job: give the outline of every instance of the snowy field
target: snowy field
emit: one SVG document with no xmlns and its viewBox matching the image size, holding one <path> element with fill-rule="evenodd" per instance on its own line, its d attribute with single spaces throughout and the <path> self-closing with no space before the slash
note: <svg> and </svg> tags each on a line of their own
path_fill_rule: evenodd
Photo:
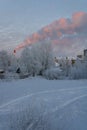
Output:
<svg viewBox="0 0 87 130">
<path fill-rule="evenodd" d="M 0 81 L 0 130 L 87 130 L 87 80 L 47 80 L 39 77 L 37 78 L 32 78 L 8 82 L 3 81 L 5 82 Z"/>
</svg>

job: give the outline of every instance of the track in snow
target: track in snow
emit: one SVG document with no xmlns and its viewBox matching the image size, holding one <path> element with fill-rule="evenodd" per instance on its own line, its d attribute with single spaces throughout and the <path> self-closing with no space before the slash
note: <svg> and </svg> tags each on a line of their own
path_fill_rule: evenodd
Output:
<svg viewBox="0 0 87 130">
<path fill-rule="evenodd" d="M 23 100 L 27 100 L 25 99 L 35 96 L 39 96 L 43 94 L 48 94 L 62 91 L 68 91 L 66 92 L 74 90 L 75 91 L 80 90 L 87 89 L 87 87 L 78 87 L 80 88 L 76 88 L 64 89 L 59 89 L 47 91 L 41 91 L 36 93 L 32 93 L 28 95 L 21 97 L 18 98 L 8 102 L 0 106 L 0 110 L 1 109 L 0 111 L 3 109 L 11 105 L 15 105 L 19 103 Z M 75 102 L 73 101 L 77 100 L 82 97 L 87 96 L 85 95 L 81 95 L 83 96 L 79 96 L 71 100 L 66 103 L 64 103 L 64 106 L 68 105 L 70 102 Z"/>
</svg>

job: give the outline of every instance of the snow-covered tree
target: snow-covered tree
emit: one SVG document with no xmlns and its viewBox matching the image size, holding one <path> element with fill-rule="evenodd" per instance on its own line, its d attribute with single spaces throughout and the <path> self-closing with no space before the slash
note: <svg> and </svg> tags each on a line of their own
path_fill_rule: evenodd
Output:
<svg viewBox="0 0 87 130">
<path fill-rule="evenodd" d="M 32 75 L 40 74 L 42 75 L 44 70 L 45 70 L 51 67 L 52 65 L 53 67 L 54 62 L 53 58 L 53 54 L 52 50 L 51 43 L 45 42 L 41 43 L 38 43 L 34 44 L 29 48 L 25 48 L 22 53 L 21 58 L 21 65 L 22 65 L 21 67 L 27 71 Z"/>
<path fill-rule="evenodd" d="M 8 69 L 8 71 L 12 72 L 16 72 L 16 71 L 19 66 L 19 59 L 12 54 L 9 54 L 10 60 L 10 65 Z"/>
<path fill-rule="evenodd" d="M 60 67 L 63 72 L 64 76 L 68 76 L 70 72 L 71 61 L 70 60 L 67 56 L 66 58 L 62 58 L 58 60 L 59 64 Z"/>
<path fill-rule="evenodd" d="M 0 69 L 7 70 L 9 65 L 10 65 L 10 58 L 7 52 L 3 50 L 1 51 L 0 52 Z"/>
<path fill-rule="evenodd" d="M 74 79 L 82 79 L 87 78 L 87 61 L 82 59 L 82 60 L 77 59 L 74 65 L 72 66 L 71 67 L 70 77 Z"/>
</svg>

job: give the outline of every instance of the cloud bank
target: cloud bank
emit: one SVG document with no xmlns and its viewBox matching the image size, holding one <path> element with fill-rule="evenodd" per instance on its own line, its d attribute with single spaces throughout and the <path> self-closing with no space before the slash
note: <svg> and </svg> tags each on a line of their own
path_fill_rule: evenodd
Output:
<svg viewBox="0 0 87 130">
<path fill-rule="evenodd" d="M 59 54 L 60 55 L 72 55 L 81 51 L 82 49 L 87 48 L 87 13 L 83 12 L 77 12 L 73 14 L 71 18 L 61 18 L 58 20 L 57 20 L 50 24 L 44 27 L 40 30 L 38 32 L 34 33 L 26 39 L 25 40 L 23 43 L 19 44 L 20 45 L 16 47 L 16 51 L 17 50 L 24 47 L 24 46 L 39 42 L 45 40 L 51 40 L 54 46 L 54 48 L 55 52 Z"/>
</svg>

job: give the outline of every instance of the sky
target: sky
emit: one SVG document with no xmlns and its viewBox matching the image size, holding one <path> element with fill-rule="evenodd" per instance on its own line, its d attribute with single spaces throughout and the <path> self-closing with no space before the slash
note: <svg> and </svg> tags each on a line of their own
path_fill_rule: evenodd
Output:
<svg viewBox="0 0 87 130">
<path fill-rule="evenodd" d="M 80 11 L 87 12 L 87 0 L 50 0 L 0 0 L 0 49 L 6 49 L 4 48 L 10 49 L 13 47 L 14 47 L 27 38 L 26 37 L 34 32 L 38 31 L 38 30 L 56 20 L 57 20 L 62 17 L 66 18 L 71 17 L 74 12 L 78 12 Z"/>
</svg>

